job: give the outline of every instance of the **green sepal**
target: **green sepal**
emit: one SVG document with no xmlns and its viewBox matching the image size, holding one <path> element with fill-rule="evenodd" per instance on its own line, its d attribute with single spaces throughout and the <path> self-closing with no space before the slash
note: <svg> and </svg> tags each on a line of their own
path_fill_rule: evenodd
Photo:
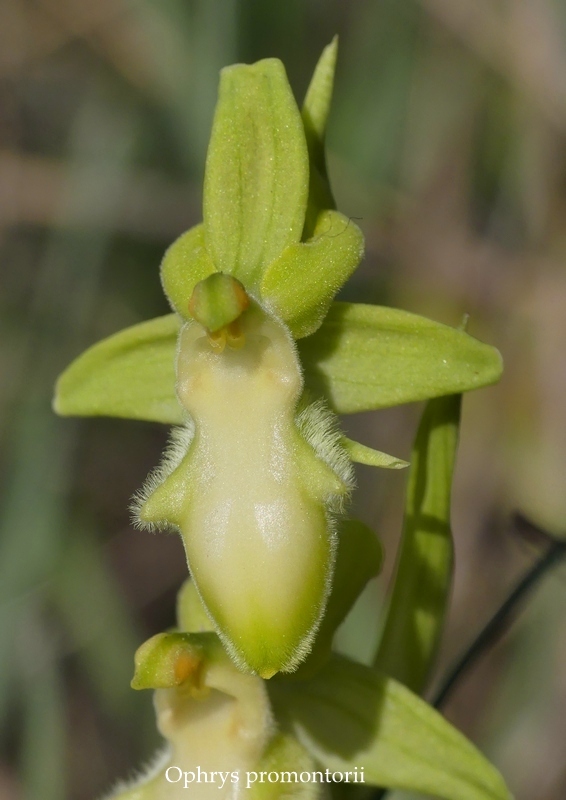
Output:
<svg viewBox="0 0 566 800">
<path fill-rule="evenodd" d="M 383 549 L 377 537 L 371 529 L 359 520 L 345 520 L 340 523 L 335 568 L 332 586 L 326 609 L 310 654 L 296 672 L 285 677 L 303 679 L 315 673 L 330 657 L 333 638 L 336 630 L 346 617 L 369 580 L 377 576 L 381 571 L 383 560 Z"/>
<path fill-rule="evenodd" d="M 404 526 L 392 592 L 375 664 L 380 669 L 419 693 L 423 691 L 438 649 L 450 593 L 453 562 L 453 543 L 450 525 L 450 498 L 458 441 L 461 395 L 432 399 L 425 408 L 417 434 L 411 458 L 411 470 L 407 492 Z"/>
<path fill-rule="evenodd" d="M 276 59 L 266 59 L 251 65 L 238 64 L 222 70 L 217 104 L 206 164 L 203 205 L 206 247 L 218 271 L 234 275 L 250 290 L 257 285 L 263 269 L 281 254 L 286 247 L 300 240 L 304 223 L 308 189 L 308 155 L 303 124 L 282 63 Z"/>
<path fill-rule="evenodd" d="M 278 719 L 284 722 L 323 767 L 340 772 L 364 768 L 366 784 L 419 792 L 446 800 L 510 800 L 511 796 L 501 776 L 476 747 L 429 705 L 401 684 L 374 669 L 335 655 L 310 681 L 275 681 L 268 685 Z"/>
<path fill-rule="evenodd" d="M 332 305 L 326 318 L 317 332 L 299 343 L 299 351 L 304 370 L 306 387 L 316 396 L 323 395 L 337 413 L 351 413 L 382 408 L 471 390 L 496 382 L 502 374 L 502 360 L 498 351 L 461 331 L 408 312 L 386 307 L 336 302 Z"/>
<path fill-rule="evenodd" d="M 182 684 L 188 684 L 192 688 L 198 688 L 204 660 L 207 656 L 206 639 L 195 633 L 159 633 L 152 637 L 139 647 L 135 655 L 135 673 L 130 685 L 136 690 L 147 689 L 170 688 L 178 687 Z"/>
<path fill-rule="evenodd" d="M 180 321 L 178 315 L 172 314 L 130 327 L 92 346 L 70 364 L 57 381 L 53 406 L 56 413 L 65 416 L 108 416 L 153 421 L 169 424 L 181 424 L 184 418 L 182 409 L 175 394 L 175 371 L 174 356 Z"/>
<path fill-rule="evenodd" d="M 409 462 L 403 460 L 372 448 L 350 439 L 345 436 L 341 436 L 341 442 L 352 461 L 366 465 L 389 469 L 403 469 L 409 466 Z"/>
<path fill-rule="evenodd" d="M 318 215 L 313 237 L 306 242 L 296 243 L 287 247 L 279 257 L 265 269 L 261 280 L 260 291 L 263 300 L 287 325 L 295 339 L 309 336 L 320 327 L 335 295 L 362 260 L 364 244 L 363 235 L 357 225 L 337 211 L 325 210 Z"/>
<path fill-rule="evenodd" d="M 204 226 L 199 224 L 181 235 L 168 249 L 165 254 L 160 267 L 162 287 L 173 309 L 184 319 L 190 319 L 188 305 L 196 284 L 216 271 L 214 264 L 210 258 L 204 244 Z"/>
<path fill-rule="evenodd" d="M 327 122 L 332 98 L 339 37 L 335 36 L 331 43 L 325 48 L 317 64 L 307 91 L 302 109 L 302 116 L 309 155 L 310 173 L 309 194 L 303 238 L 307 239 L 312 236 L 318 215 L 321 210 L 335 208 L 335 203 L 328 178 L 325 151 L 325 138 Z"/>
</svg>

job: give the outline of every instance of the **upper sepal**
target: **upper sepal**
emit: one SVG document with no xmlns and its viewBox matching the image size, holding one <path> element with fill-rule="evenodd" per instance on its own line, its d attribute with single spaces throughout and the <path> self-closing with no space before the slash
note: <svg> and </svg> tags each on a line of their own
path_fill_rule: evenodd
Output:
<svg viewBox="0 0 566 800">
<path fill-rule="evenodd" d="M 206 248 L 217 270 L 234 275 L 251 291 L 256 286 L 265 267 L 278 257 L 287 246 L 300 240 L 304 223 L 308 191 L 309 174 L 308 155 L 303 124 L 282 63 L 276 59 L 266 59 L 251 65 L 238 64 L 222 70 L 218 97 L 206 164 L 203 211 Z"/>
</svg>

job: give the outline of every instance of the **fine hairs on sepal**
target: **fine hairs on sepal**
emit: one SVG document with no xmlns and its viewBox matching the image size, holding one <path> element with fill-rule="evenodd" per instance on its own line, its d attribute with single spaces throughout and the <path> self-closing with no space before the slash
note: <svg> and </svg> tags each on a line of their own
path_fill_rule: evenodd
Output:
<svg viewBox="0 0 566 800">
<path fill-rule="evenodd" d="M 130 504 L 130 510 L 134 527 L 141 530 L 155 531 L 169 528 L 176 529 L 174 524 L 165 520 L 161 521 L 145 520 L 140 514 L 140 510 L 148 499 L 181 464 L 190 447 L 195 434 L 195 428 L 194 421 L 187 415 L 185 423 L 181 426 L 176 426 L 171 429 L 168 441 L 160 462 L 148 475 L 142 487 L 136 491 Z"/>
</svg>

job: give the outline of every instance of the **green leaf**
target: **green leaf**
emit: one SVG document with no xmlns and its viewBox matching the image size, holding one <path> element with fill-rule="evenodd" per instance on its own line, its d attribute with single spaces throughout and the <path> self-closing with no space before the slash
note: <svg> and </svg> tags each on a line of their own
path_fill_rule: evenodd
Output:
<svg viewBox="0 0 566 800">
<path fill-rule="evenodd" d="M 303 679 L 315 673 L 330 656 L 333 637 L 338 627 L 344 620 L 369 580 L 379 574 L 383 561 L 383 550 L 377 537 L 369 527 L 357 520 L 344 520 L 340 525 L 335 569 L 331 591 L 323 618 L 310 654 L 296 672 L 287 677 Z"/>
<path fill-rule="evenodd" d="M 94 345 L 77 358 L 62 374 L 57 381 L 53 409 L 62 416 L 109 416 L 154 421 L 170 424 L 181 424 L 184 418 L 175 394 L 175 348 L 181 321 L 177 315 L 172 314 L 130 327 Z"/>
<path fill-rule="evenodd" d="M 341 441 L 352 461 L 369 466 L 391 469 L 402 469 L 408 467 L 410 463 L 403 460 L 374 449 L 352 440 L 345 436 L 342 436 Z"/>
<path fill-rule="evenodd" d="M 183 318 L 190 319 L 188 305 L 196 284 L 216 271 L 204 244 L 204 226 L 200 224 L 192 228 L 180 236 L 167 250 L 161 264 L 161 278 L 163 289 L 173 309 Z"/>
<path fill-rule="evenodd" d="M 204 218 L 206 247 L 217 269 L 235 276 L 249 289 L 258 284 L 262 270 L 283 252 L 284 248 L 300 240 L 304 223 L 308 189 L 308 155 L 303 124 L 282 64 L 278 59 L 266 59 L 251 65 L 235 65 L 222 70 L 218 100 L 207 158 L 204 189 Z"/>
<path fill-rule="evenodd" d="M 319 214 L 313 238 L 306 242 L 290 245 L 264 272 L 260 287 L 261 296 L 272 310 L 288 325 L 295 339 L 308 336 L 318 329 L 324 320 L 334 296 L 358 265 L 363 255 L 364 240 L 360 229 L 348 218 L 336 211 L 328 210 Z"/>
<path fill-rule="evenodd" d="M 334 303 L 319 330 L 312 336 L 299 342 L 299 351 L 304 369 L 306 385 L 315 395 L 323 395 L 337 413 L 351 413 L 381 408 L 470 390 L 496 382 L 502 373 L 501 356 L 495 348 L 482 343 L 463 332 L 402 310 L 360 304 Z"/>
<path fill-rule="evenodd" d="M 425 408 L 413 448 L 403 531 L 395 577 L 383 632 L 376 660 L 376 667 L 400 681 L 417 693 L 422 692 L 438 648 L 450 592 L 453 561 L 453 544 L 450 526 L 450 496 L 457 448 L 460 416 L 461 395 L 432 399 Z"/>
<path fill-rule="evenodd" d="M 510 795 L 500 774 L 470 742 L 435 710 L 403 685 L 371 668 L 335 655 L 324 668 L 308 681 L 270 683 L 268 687 L 279 718 L 286 721 L 299 740 L 324 767 L 334 771 L 365 770 L 365 782 L 379 786 L 417 791 L 447 800 L 509 800 Z"/>
<path fill-rule="evenodd" d="M 303 239 L 311 237 L 320 210 L 336 208 L 327 173 L 325 146 L 325 138 L 327 122 L 331 104 L 338 47 L 337 35 L 324 50 L 319 60 L 308 88 L 302 110 L 302 116 L 309 155 L 310 172 L 309 195 Z"/>
</svg>

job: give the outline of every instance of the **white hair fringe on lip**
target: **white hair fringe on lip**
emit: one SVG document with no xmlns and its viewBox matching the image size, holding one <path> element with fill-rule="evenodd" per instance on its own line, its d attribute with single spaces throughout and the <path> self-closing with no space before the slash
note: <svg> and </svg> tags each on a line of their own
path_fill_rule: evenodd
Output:
<svg viewBox="0 0 566 800">
<path fill-rule="evenodd" d="M 187 453 L 195 435 L 195 425 L 192 419 L 188 416 L 184 424 L 171 429 L 168 441 L 160 462 L 148 475 L 142 487 L 134 494 L 130 506 L 133 524 L 137 529 L 153 531 L 174 527 L 167 523 L 145 522 L 140 516 L 140 511 L 143 505 L 153 493 L 174 471 L 181 463 Z"/>
<path fill-rule="evenodd" d="M 145 766 L 136 771 L 134 775 L 131 779 L 118 781 L 110 791 L 102 796 L 99 800 L 111 800 L 124 792 L 133 790 L 141 786 L 160 774 L 163 769 L 172 755 L 172 751 L 169 745 L 166 745 L 158 750 Z"/>
<path fill-rule="evenodd" d="M 302 436 L 314 450 L 318 457 L 334 471 L 347 488 L 347 496 L 330 495 L 327 499 L 328 509 L 331 513 L 340 514 L 354 486 L 354 472 L 352 462 L 347 452 L 341 443 L 341 433 L 337 418 L 322 399 L 311 401 L 305 393 L 299 402 L 295 420 L 297 426 Z M 183 425 L 172 428 L 167 445 L 159 465 L 150 472 L 141 488 L 134 494 L 130 507 L 134 526 L 139 529 L 153 531 L 172 526 L 142 520 L 139 513 L 142 506 L 151 495 L 173 472 L 181 463 L 187 452 L 195 435 L 195 425 L 192 419 L 188 417 Z"/>
<path fill-rule="evenodd" d="M 299 402 L 296 418 L 296 424 L 303 437 L 314 450 L 318 457 L 333 470 L 347 488 L 347 496 L 330 495 L 327 499 L 328 510 L 332 513 L 339 514 L 343 512 L 344 506 L 354 486 L 354 471 L 352 461 L 341 441 L 342 434 L 337 416 L 327 405 L 323 399 L 311 400 L 306 392 Z"/>
</svg>

